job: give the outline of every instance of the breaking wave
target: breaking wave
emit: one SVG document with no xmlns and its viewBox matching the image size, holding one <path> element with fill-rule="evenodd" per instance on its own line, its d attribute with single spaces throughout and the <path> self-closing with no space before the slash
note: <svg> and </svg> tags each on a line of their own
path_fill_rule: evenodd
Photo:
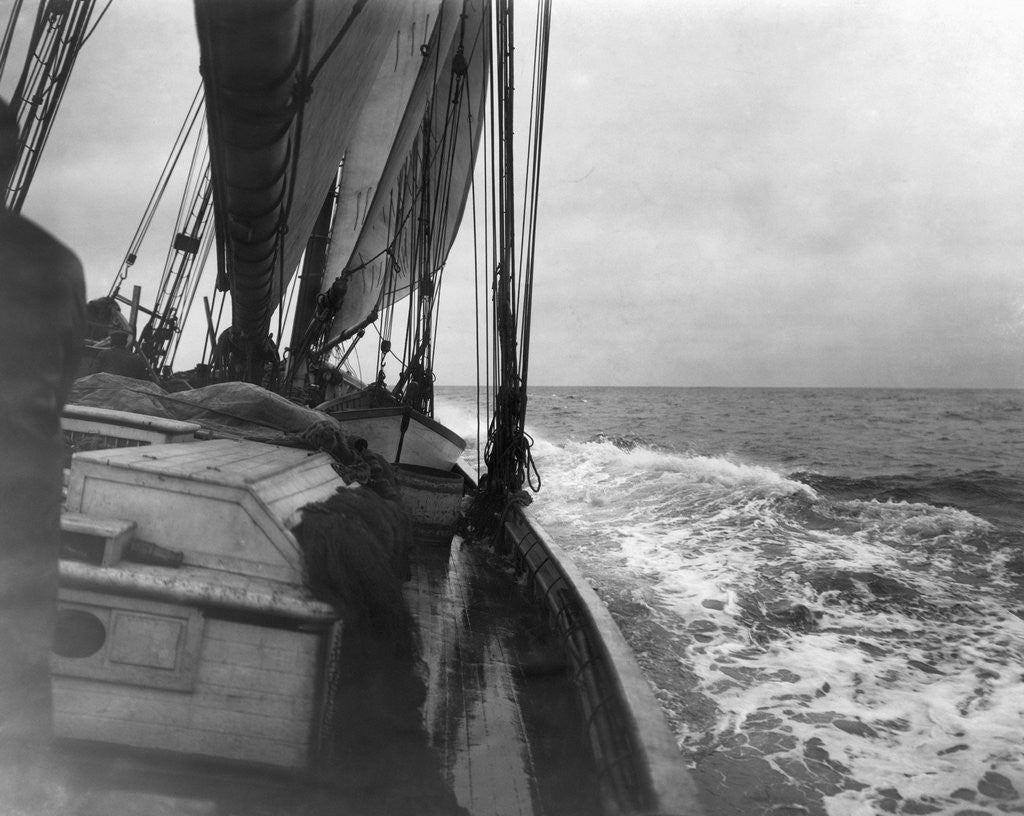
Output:
<svg viewBox="0 0 1024 816">
<path fill-rule="evenodd" d="M 994 524 L 962 507 L 967 497 L 988 497 L 1001 488 L 997 472 L 932 482 L 895 476 L 855 479 L 793 474 L 724 457 L 694 455 L 597 436 L 586 442 L 538 442 L 534 451 L 546 479 L 545 500 L 536 506 L 546 528 L 571 551 L 616 615 L 673 723 L 681 749 L 722 807 L 749 808 L 715 780 L 754 771 L 762 788 L 780 795 L 798 790 L 804 810 L 777 811 L 846 814 L 885 812 L 956 813 L 970 802 L 984 811 L 1024 792 L 1024 760 L 1019 741 L 1024 719 L 1018 700 L 1024 697 L 1024 620 L 1007 611 L 1005 594 L 1016 586 L 1010 550 L 988 547 Z M 959 506 L 938 500 L 956 489 Z"/>
</svg>

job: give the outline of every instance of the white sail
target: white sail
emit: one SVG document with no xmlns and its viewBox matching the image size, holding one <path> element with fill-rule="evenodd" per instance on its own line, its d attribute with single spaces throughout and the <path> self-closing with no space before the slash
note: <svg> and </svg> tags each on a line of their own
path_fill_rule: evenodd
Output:
<svg viewBox="0 0 1024 816">
<path fill-rule="evenodd" d="M 371 316 L 385 293 L 399 298 L 409 293 L 412 258 L 402 256 L 420 219 L 422 185 L 413 172 L 405 172 L 418 161 L 425 116 L 437 141 L 431 146 L 429 188 L 438 199 L 427 204 L 440 218 L 433 230 L 440 234 L 431 250 L 435 268 L 443 265 L 464 209 L 478 144 L 488 79 L 487 42 L 490 24 L 489 2 L 444 2 L 395 137 L 382 164 L 378 145 L 363 144 L 369 158 L 360 157 L 355 143 L 345 157 L 345 176 L 352 165 L 359 168 L 355 179 L 348 179 L 337 209 L 327 269 L 320 289 L 326 293 L 338 278 L 346 278 L 346 292 L 327 338 L 333 342 Z M 453 66 L 460 70 L 465 69 L 459 101 L 453 105 Z M 456 147 L 448 160 L 437 153 Z M 381 170 L 364 176 L 370 163 Z M 378 181 L 374 186 L 366 182 L 374 175 Z"/>
<path fill-rule="evenodd" d="M 407 110 L 418 110 L 421 117 L 426 97 L 412 100 L 414 86 L 422 71 L 438 70 L 438 43 L 449 43 L 458 26 L 462 0 L 418 0 L 408 3 L 395 44 L 393 62 L 390 57 L 384 61 L 356 124 L 353 138 L 346 147 L 342 177 L 337 196 L 336 211 L 331 234 L 331 256 L 346 262 L 351 255 L 365 223 Z M 327 289 L 333 281 L 331 277 L 321 289 Z"/>
</svg>

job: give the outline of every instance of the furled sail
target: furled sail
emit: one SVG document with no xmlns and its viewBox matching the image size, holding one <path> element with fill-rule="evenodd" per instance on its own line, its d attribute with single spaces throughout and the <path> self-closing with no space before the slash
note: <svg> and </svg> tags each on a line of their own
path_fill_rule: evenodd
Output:
<svg viewBox="0 0 1024 816">
<path fill-rule="evenodd" d="M 406 4 L 386 0 L 194 0 L 210 133 L 220 286 L 231 290 L 234 326 L 249 343 L 259 343 L 269 331 L 271 318 L 293 273 L 383 61 L 392 58 L 401 38 Z"/>
<path fill-rule="evenodd" d="M 327 293 L 336 281 L 344 281 L 344 290 L 326 341 L 336 342 L 371 317 L 386 296 L 393 302 L 407 295 L 421 277 L 443 266 L 465 207 L 482 126 L 489 67 L 490 5 L 486 0 L 455 0 L 443 3 L 396 134 L 382 166 L 379 149 L 361 157 L 356 145 L 346 152 L 343 179 L 333 227 L 328 265 L 320 290 Z"/>
</svg>

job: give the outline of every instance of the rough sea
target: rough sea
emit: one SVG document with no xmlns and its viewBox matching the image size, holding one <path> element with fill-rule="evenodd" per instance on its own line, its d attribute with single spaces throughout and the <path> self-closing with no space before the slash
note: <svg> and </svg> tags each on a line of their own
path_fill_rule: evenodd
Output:
<svg viewBox="0 0 1024 816">
<path fill-rule="evenodd" d="M 1024 812 L 1024 391 L 549 387 L 532 389 L 526 419 L 543 485 L 532 506 L 547 531 L 573 558 L 623 629 L 674 730 L 682 760 L 693 770 L 708 814 L 823 814 L 849 816 L 890 813 L 974 816 Z M 475 464 L 476 394 L 473 388 L 438 388 L 438 417 L 471 440 L 467 458 Z"/>
</svg>

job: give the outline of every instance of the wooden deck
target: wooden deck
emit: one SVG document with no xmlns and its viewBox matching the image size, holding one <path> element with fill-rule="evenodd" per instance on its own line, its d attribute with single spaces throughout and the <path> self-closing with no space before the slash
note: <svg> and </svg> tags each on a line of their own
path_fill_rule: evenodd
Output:
<svg viewBox="0 0 1024 816">
<path fill-rule="evenodd" d="M 82 751 L 72 743 L 66 750 L 72 790 L 82 790 L 80 816 L 126 811 L 140 816 L 202 813 L 207 816 L 247 813 L 256 816 L 367 814 L 443 814 L 568 816 L 599 813 L 598 789 L 579 706 L 558 645 L 549 642 L 543 622 L 505 566 L 486 549 L 457 542 L 450 547 L 426 548 L 417 553 L 406 595 L 420 643 L 418 656 L 399 653 L 367 630 L 343 638 L 342 676 L 338 682 L 331 757 L 316 783 L 270 774 L 252 775 L 240 769 L 198 761 L 151 761 L 122 751 Z"/>
<path fill-rule="evenodd" d="M 580 761 L 589 755 L 582 718 L 561 649 L 549 642 L 544 623 L 533 606 L 527 604 L 506 566 L 483 547 L 467 545 L 458 540 L 452 548 L 421 554 L 417 579 L 407 594 L 422 633 L 428 678 L 423 716 L 429 744 L 438 757 L 445 781 L 461 806 L 472 814 L 597 813 L 599 807 L 584 792 L 596 785 L 589 762 Z"/>
</svg>

